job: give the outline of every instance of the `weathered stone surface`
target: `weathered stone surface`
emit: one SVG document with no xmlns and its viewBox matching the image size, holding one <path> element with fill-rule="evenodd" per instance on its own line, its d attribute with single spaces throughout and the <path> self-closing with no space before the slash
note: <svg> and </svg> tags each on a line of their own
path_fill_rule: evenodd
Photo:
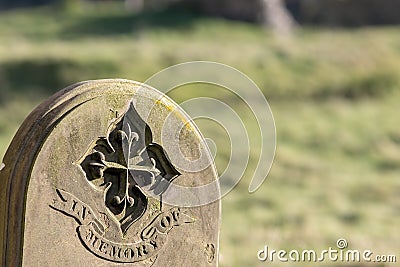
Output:
<svg viewBox="0 0 400 267">
<path fill-rule="evenodd" d="M 196 127 L 179 107 L 158 91 L 138 83 L 124 80 L 99 80 L 80 83 L 65 89 L 49 99 L 32 112 L 20 128 L 10 146 L 3 161 L 5 166 L 0 173 L 0 238 L 4 241 L 0 247 L 3 266 L 212 266 L 217 266 L 220 201 L 197 207 L 174 206 L 165 202 L 163 198 L 178 202 L 186 197 L 174 193 L 170 186 L 187 186 L 194 187 L 212 183 L 217 177 L 212 160 Z M 196 171 L 184 169 L 172 154 L 178 152 L 165 142 L 165 132 L 170 132 L 179 141 L 176 145 L 184 157 L 206 167 Z"/>
</svg>

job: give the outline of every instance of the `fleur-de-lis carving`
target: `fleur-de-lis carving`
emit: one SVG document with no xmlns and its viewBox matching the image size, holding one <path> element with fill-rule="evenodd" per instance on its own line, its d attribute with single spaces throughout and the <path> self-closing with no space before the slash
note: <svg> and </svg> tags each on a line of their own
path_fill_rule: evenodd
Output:
<svg viewBox="0 0 400 267">
<path fill-rule="evenodd" d="M 87 179 L 96 189 L 104 191 L 104 202 L 107 209 L 120 225 L 121 232 L 125 234 L 129 227 L 145 213 L 148 202 L 148 197 L 145 190 L 151 190 L 156 195 L 162 195 L 168 187 L 169 183 L 180 174 L 171 163 L 165 151 L 159 144 L 153 143 L 152 133 L 150 128 L 140 116 L 136 110 L 133 103 L 131 103 L 127 112 L 113 121 L 108 128 L 107 135 L 98 138 L 85 154 L 80 162 L 80 165 L 85 173 Z"/>
</svg>

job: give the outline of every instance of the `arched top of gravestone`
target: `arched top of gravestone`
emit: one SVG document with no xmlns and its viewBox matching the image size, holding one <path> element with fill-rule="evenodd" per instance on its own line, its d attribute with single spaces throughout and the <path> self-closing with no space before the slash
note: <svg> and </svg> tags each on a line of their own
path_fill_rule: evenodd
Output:
<svg viewBox="0 0 400 267">
<path fill-rule="evenodd" d="M 140 83 L 120 79 L 81 82 L 66 88 L 45 101 L 28 116 L 16 134 L 3 160 L 4 167 L 0 172 L 0 196 L 1 206 L 0 237 L 3 241 L 0 250 L 3 266 L 25 266 L 40 265 L 53 266 L 60 263 L 73 266 L 117 266 L 130 263 L 140 266 L 172 266 L 189 265 L 195 262 L 200 266 L 217 266 L 220 201 L 205 205 L 176 205 L 191 199 L 202 198 L 191 191 L 186 196 L 173 188 L 198 187 L 212 184 L 215 192 L 219 191 L 216 172 L 211 156 L 199 131 L 187 115 L 170 99 L 155 89 Z M 185 169 L 188 164 L 182 160 L 192 161 L 195 168 Z"/>
</svg>

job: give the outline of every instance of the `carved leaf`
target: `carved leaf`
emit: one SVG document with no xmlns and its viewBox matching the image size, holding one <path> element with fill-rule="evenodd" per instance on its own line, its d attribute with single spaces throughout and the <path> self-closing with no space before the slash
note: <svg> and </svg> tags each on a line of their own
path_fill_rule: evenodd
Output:
<svg viewBox="0 0 400 267">
<path fill-rule="evenodd" d="M 88 182 L 92 184 L 96 189 L 104 191 L 106 208 L 113 217 L 120 225 L 121 230 L 124 234 L 131 225 L 143 215 L 146 210 L 148 201 L 146 191 L 153 191 L 155 195 L 160 195 L 165 192 L 170 182 L 180 174 L 172 164 L 163 148 L 159 145 L 152 142 L 152 133 L 150 128 L 140 116 L 136 110 L 133 103 L 131 103 L 127 112 L 111 123 L 107 131 L 107 136 L 98 138 L 91 149 L 86 154 L 80 164 L 86 175 Z"/>
</svg>

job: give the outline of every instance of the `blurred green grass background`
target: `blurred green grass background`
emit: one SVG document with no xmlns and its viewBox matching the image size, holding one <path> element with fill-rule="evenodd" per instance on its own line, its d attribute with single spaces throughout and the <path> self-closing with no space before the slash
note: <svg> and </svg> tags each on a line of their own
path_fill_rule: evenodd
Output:
<svg viewBox="0 0 400 267">
<path fill-rule="evenodd" d="M 400 129 L 399 125 L 400 77 L 400 28 L 396 26 L 337 29 L 301 27 L 289 38 L 277 38 L 273 33 L 253 24 L 206 17 L 186 10 L 171 9 L 131 14 L 118 3 L 85 4 L 77 9 L 67 11 L 56 6 L 15 10 L 0 13 L 0 156 L 2 157 L 15 132 L 23 120 L 36 105 L 61 88 L 82 80 L 105 78 L 123 78 L 144 81 L 153 74 L 171 65 L 187 61 L 200 60 L 218 61 L 236 68 L 252 78 L 267 97 L 275 118 L 277 129 L 277 148 L 275 161 L 267 180 L 255 194 L 246 192 L 250 179 L 248 174 L 223 201 L 220 255 L 220 266 L 292 266 L 287 263 L 257 261 L 257 251 L 267 245 L 272 249 L 327 249 L 335 246 L 337 238 L 346 238 L 351 249 L 369 249 L 378 254 L 395 254 L 399 252 L 400 198 Z M 181 91 L 170 94 L 178 102 L 196 96 L 196 91 Z M 225 145 L 218 150 L 217 164 L 222 170 L 229 153 Z M 315 263 L 320 266 L 349 266 L 344 263 Z M 223 143 L 225 138 L 216 136 L 216 143 Z M 377 266 L 395 266 L 395 264 L 381 264 Z M 256 160 L 252 154 L 251 165 Z M 355 266 L 366 266 L 364 262 Z"/>
</svg>

